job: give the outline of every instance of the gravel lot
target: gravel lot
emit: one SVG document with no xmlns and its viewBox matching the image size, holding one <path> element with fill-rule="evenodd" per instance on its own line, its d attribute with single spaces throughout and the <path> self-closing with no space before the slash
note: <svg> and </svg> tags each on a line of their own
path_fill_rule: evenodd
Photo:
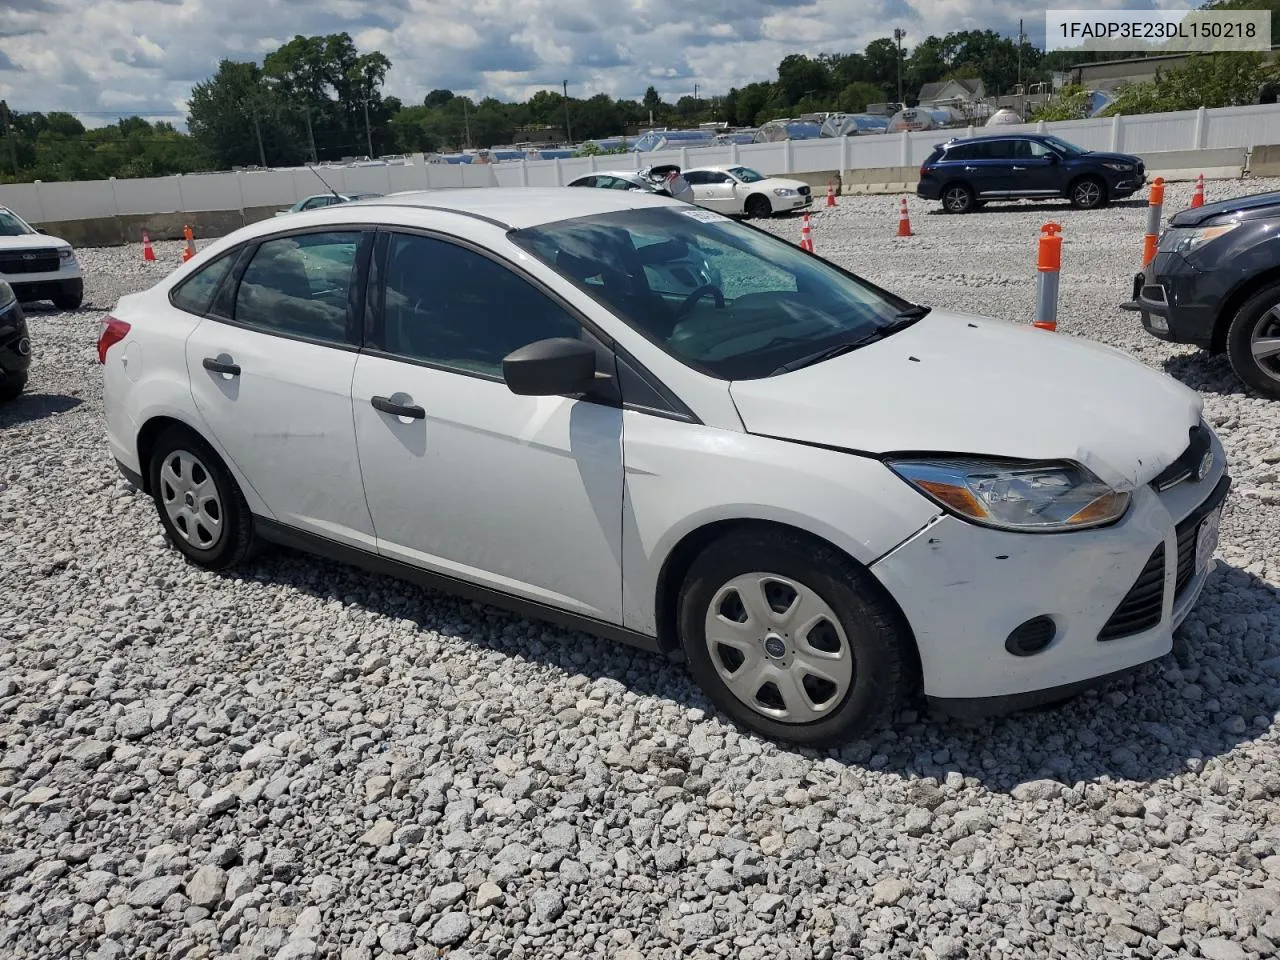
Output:
<svg viewBox="0 0 1280 960">
<path fill-rule="evenodd" d="M 794 752 L 739 733 L 714 715 L 678 665 L 301 555 L 275 551 L 233 577 L 198 572 L 164 545 L 152 506 L 120 480 L 106 453 L 95 342 L 100 312 L 178 263 L 180 243 L 157 244 L 161 264 L 143 265 L 138 248 L 83 251 L 90 305 L 75 314 L 31 310 L 37 361 L 29 394 L 0 412 L 0 957 L 130 957 L 485 957 L 984 958 L 1198 955 L 1213 960 L 1273 956 L 1280 943 L 1280 482 L 1280 407 L 1244 396 L 1225 363 L 1154 341 L 1118 308 L 1139 258 L 1144 210 L 1135 203 L 1088 214 L 1032 204 L 948 218 L 911 202 L 915 238 L 895 239 L 897 197 L 848 198 L 812 217 L 816 249 L 912 299 L 1023 320 L 1034 304 L 1034 238 L 1050 216 L 1065 227 L 1061 331 L 1120 346 L 1198 388 L 1232 458 L 1237 487 L 1224 522 L 1220 569 L 1182 632 L 1186 651 L 1061 708 L 966 727 L 907 714 L 899 730 L 828 754 Z M 1280 186 L 1264 182 L 1210 183 L 1210 198 Z M 1167 209 L 1187 202 L 1191 185 L 1170 186 Z M 798 242 L 800 222 L 792 217 L 770 227 Z"/>
</svg>

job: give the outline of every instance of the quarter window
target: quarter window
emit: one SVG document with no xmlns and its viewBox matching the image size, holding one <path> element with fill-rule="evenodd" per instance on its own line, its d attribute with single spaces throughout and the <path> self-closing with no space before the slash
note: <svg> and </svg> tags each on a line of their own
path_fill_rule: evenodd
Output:
<svg viewBox="0 0 1280 960">
<path fill-rule="evenodd" d="M 178 285 L 172 293 L 170 299 L 173 306 L 183 311 L 202 316 L 208 312 L 218 287 L 229 273 L 236 259 L 236 251 L 224 255 L 201 269 Z"/>
<path fill-rule="evenodd" d="M 403 234 L 393 236 L 388 246 L 385 274 L 382 341 L 386 351 L 403 357 L 480 375 L 502 377 L 502 359 L 518 348 L 545 338 L 581 336 L 581 325 L 563 307 L 503 265 L 463 247 L 435 238 Z"/>
<path fill-rule="evenodd" d="M 236 322 L 267 331 L 335 343 L 347 342 L 349 306 L 361 233 L 357 231 L 306 234 L 268 240 L 259 246 L 243 275 L 236 296 L 234 318 Z"/>
</svg>

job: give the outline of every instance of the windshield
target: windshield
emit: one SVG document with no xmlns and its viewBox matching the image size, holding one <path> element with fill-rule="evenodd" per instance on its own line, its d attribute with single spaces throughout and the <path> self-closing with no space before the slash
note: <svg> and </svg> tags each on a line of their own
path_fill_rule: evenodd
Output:
<svg viewBox="0 0 1280 960">
<path fill-rule="evenodd" d="M 1054 136 L 1046 136 L 1043 141 L 1058 151 L 1068 156 L 1078 156 L 1089 152 L 1075 145 Z"/>
<path fill-rule="evenodd" d="M 744 183 L 754 183 L 762 181 L 768 178 L 753 169 L 740 166 L 729 168 L 728 172 L 740 181 Z"/>
<path fill-rule="evenodd" d="M 897 324 L 913 306 L 807 254 L 795 246 L 762 231 L 701 208 L 662 207 L 588 216 L 515 231 L 510 238 L 679 360 L 707 374 L 726 380 L 758 379 L 779 373 L 781 367 L 828 348 L 871 338 Z M 671 278 L 683 274 L 689 280 L 684 287 L 672 287 Z"/>
<path fill-rule="evenodd" d="M 34 234 L 34 230 L 15 214 L 7 210 L 0 209 L 0 236 L 8 236 L 13 237 Z"/>
</svg>

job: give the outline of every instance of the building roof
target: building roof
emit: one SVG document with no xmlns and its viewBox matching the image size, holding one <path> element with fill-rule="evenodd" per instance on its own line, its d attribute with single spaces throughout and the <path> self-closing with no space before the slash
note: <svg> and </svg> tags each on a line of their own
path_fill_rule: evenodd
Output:
<svg viewBox="0 0 1280 960">
<path fill-rule="evenodd" d="M 955 78 L 955 79 L 925 84 L 921 87 L 918 98 L 921 103 L 936 99 L 947 86 L 953 84 L 957 85 L 972 95 L 978 93 L 983 87 L 982 80 L 975 78 Z"/>
</svg>

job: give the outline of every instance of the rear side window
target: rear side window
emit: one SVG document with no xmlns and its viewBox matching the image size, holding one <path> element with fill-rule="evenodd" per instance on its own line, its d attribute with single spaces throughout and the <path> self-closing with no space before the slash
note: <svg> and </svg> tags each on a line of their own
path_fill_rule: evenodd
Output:
<svg viewBox="0 0 1280 960">
<path fill-rule="evenodd" d="M 355 268 L 362 233 L 357 230 L 308 234 L 267 240 L 259 246 L 242 277 L 236 294 L 234 321 L 272 333 L 277 333 L 332 343 L 346 343 L 352 289 L 355 282 Z"/>
<path fill-rule="evenodd" d="M 218 289 L 224 278 L 228 276 L 235 262 L 238 251 L 234 251 L 221 257 L 199 270 L 176 287 L 170 294 L 170 301 L 173 306 L 183 311 L 202 316 L 208 312 Z"/>
<path fill-rule="evenodd" d="M 952 161 L 957 161 L 974 159 L 974 144 L 958 144 L 947 148 L 943 156 L 945 160 Z"/>
</svg>

